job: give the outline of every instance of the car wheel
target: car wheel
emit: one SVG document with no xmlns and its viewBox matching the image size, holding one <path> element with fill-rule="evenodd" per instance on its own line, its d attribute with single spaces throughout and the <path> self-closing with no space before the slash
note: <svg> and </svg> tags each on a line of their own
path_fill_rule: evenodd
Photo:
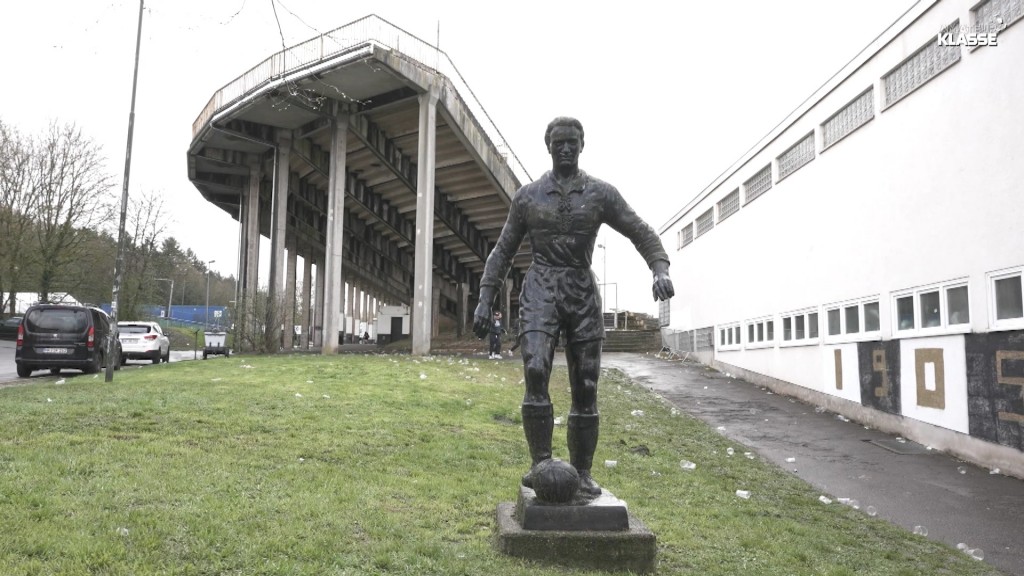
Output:
<svg viewBox="0 0 1024 576">
<path fill-rule="evenodd" d="M 52 368 L 49 370 L 51 375 L 59 375 L 61 370 L 60 368 Z"/>
<path fill-rule="evenodd" d="M 162 358 L 159 350 L 158 349 L 156 355 L 152 358 L 151 359 L 152 364 L 158 364 L 161 362 Z"/>
<path fill-rule="evenodd" d="M 101 368 L 105 365 L 104 360 L 102 353 L 97 353 L 93 361 L 83 369 L 83 372 L 87 374 L 94 374 L 99 372 Z"/>
<path fill-rule="evenodd" d="M 16 368 L 18 376 L 24 378 L 30 377 L 31 373 L 32 373 L 32 369 L 27 366 L 21 365 L 23 364 L 18 364 Z"/>
<path fill-rule="evenodd" d="M 163 357 L 163 362 L 165 363 L 169 363 L 170 361 L 170 350 L 169 347 Z"/>
</svg>

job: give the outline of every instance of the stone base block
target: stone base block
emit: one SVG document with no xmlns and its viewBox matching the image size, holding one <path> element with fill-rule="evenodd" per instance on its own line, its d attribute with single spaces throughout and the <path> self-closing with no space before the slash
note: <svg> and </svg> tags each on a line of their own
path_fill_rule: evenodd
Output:
<svg viewBox="0 0 1024 576">
<path fill-rule="evenodd" d="M 627 504 L 606 490 L 598 497 L 569 504 L 552 505 L 539 502 L 533 489 L 520 486 L 519 496 L 516 505 L 515 517 L 521 527 L 527 530 L 598 531 L 610 530 L 617 531 L 629 530 Z"/>
<path fill-rule="evenodd" d="M 508 555 L 536 561 L 573 567 L 614 572 L 654 573 L 656 565 L 656 537 L 640 520 L 628 514 L 628 530 L 525 530 L 516 519 L 516 503 L 500 503 L 497 508 L 497 531 L 495 544 L 498 550 Z"/>
</svg>

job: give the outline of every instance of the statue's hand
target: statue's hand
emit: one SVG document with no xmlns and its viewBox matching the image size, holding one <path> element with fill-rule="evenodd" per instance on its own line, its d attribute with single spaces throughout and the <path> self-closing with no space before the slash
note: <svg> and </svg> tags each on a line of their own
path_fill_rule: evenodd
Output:
<svg viewBox="0 0 1024 576">
<path fill-rule="evenodd" d="M 652 289 L 654 300 L 657 301 L 668 300 L 674 296 L 674 287 L 668 271 L 669 266 L 668 262 L 661 260 L 657 260 L 651 267 L 653 275 L 653 285 Z"/>
<path fill-rule="evenodd" d="M 483 338 L 487 336 L 490 330 L 492 313 L 491 306 L 482 299 L 476 308 L 474 315 L 474 332 L 479 338 Z"/>
</svg>

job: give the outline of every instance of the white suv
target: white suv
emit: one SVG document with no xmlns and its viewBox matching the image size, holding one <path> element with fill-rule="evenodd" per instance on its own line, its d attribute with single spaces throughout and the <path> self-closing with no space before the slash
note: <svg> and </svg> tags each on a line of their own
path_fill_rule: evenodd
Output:
<svg viewBox="0 0 1024 576">
<path fill-rule="evenodd" d="M 119 337 L 122 349 L 122 363 L 126 363 L 127 359 L 149 359 L 154 364 L 161 362 L 169 362 L 170 352 L 170 340 L 162 331 L 160 325 L 154 322 L 136 321 L 123 321 L 118 323 Z"/>
</svg>

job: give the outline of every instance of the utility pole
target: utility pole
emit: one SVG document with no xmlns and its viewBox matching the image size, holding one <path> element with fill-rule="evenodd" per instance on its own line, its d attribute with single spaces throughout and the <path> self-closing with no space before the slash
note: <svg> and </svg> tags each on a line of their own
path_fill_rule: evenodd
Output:
<svg viewBox="0 0 1024 576">
<path fill-rule="evenodd" d="M 117 331 L 116 329 L 121 285 L 123 277 L 124 259 L 125 229 L 131 161 L 138 73 L 139 56 L 141 43 L 141 35 L 144 7 L 144 0 L 140 0 L 133 79 L 123 183 L 121 200 L 117 255 L 115 267 L 115 274 L 111 305 L 111 318 L 112 328 L 107 335 L 107 352 L 105 378 L 105 382 L 112 382 L 115 363 L 119 365 L 120 361 L 113 352 L 116 348 Z"/>
</svg>

